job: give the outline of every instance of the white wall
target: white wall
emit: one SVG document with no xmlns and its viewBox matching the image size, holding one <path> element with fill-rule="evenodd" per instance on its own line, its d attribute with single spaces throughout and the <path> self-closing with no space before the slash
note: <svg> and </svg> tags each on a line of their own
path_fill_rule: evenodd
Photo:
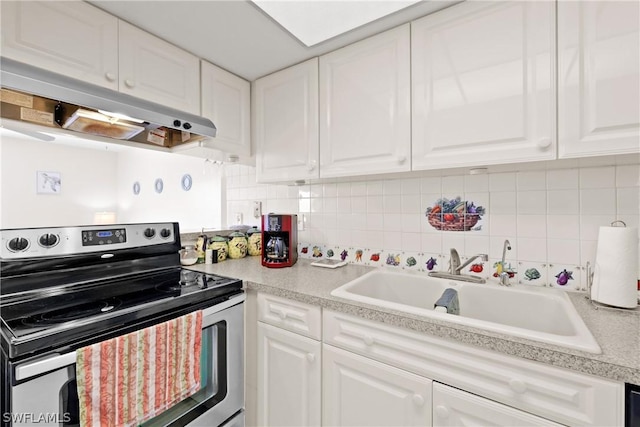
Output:
<svg viewBox="0 0 640 427">
<path fill-rule="evenodd" d="M 222 219 L 221 206 L 222 166 L 207 162 L 203 159 L 184 155 L 147 150 L 129 150 L 119 154 L 117 171 L 118 183 L 117 197 L 119 222 L 179 221 L 181 233 L 199 231 L 203 228 L 220 228 Z M 184 191 L 181 187 L 181 177 L 187 173 L 191 175 L 193 184 L 189 191 Z M 163 179 L 164 188 L 161 194 L 155 193 L 154 184 L 157 178 Z M 139 195 L 134 195 L 133 186 L 136 181 L 140 183 L 141 190 Z"/>
<path fill-rule="evenodd" d="M 222 220 L 221 205 L 223 179 L 222 166 L 206 162 L 201 158 L 76 139 L 63 141 L 61 136 L 54 142 L 46 142 L 5 130 L 0 130 L 0 228 L 18 228 L 93 224 L 95 212 L 116 212 L 116 222 L 122 223 L 131 222 L 178 221 L 182 232 L 199 231 L 203 228 L 220 228 Z M 36 171 L 55 171 L 61 174 L 62 188 L 59 195 L 36 194 Z M 181 190 L 180 180 L 185 173 L 190 173 L 194 182 L 189 192 Z M 154 193 L 153 186 L 157 177 L 164 180 L 164 191 L 160 194 Z M 141 193 L 137 196 L 133 196 L 132 187 L 135 180 L 141 184 Z"/>
<path fill-rule="evenodd" d="M 100 151 L 61 145 L 6 132 L 1 135 L 0 154 L 0 228 L 22 228 L 26 227 L 92 224 L 95 211 L 115 211 L 117 206 L 116 199 L 117 189 L 116 185 L 117 153 L 105 150 Z M 36 171 L 49 171 L 60 172 L 62 186 L 59 194 L 36 194 Z"/>
</svg>

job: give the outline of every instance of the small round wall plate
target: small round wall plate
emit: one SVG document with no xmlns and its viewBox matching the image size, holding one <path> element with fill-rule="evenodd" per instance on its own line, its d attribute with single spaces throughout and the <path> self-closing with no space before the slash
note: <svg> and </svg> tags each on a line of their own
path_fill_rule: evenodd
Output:
<svg viewBox="0 0 640 427">
<path fill-rule="evenodd" d="M 181 179 L 181 186 L 184 191 L 188 191 L 191 189 L 192 185 L 192 178 L 190 174 L 184 174 Z"/>
<path fill-rule="evenodd" d="M 140 191 L 140 185 L 138 181 L 135 181 L 133 185 L 133 194 L 135 195 L 139 195 Z"/>
<path fill-rule="evenodd" d="M 156 193 L 160 194 L 161 193 L 162 193 L 164 185 L 163 182 L 164 181 L 160 178 L 159 178 L 155 180 L 154 186 Z"/>
</svg>

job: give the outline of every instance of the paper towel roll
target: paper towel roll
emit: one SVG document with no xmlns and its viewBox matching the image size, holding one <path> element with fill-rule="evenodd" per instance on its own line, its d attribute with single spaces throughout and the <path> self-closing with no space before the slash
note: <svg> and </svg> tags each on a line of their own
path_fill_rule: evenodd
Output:
<svg viewBox="0 0 640 427">
<path fill-rule="evenodd" d="M 637 306 L 638 254 L 638 233 L 636 228 L 606 226 L 599 229 L 592 287 L 591 292 L 591 298 L 600 303 L 623 308 L 633 308 Z"/>
</svg>

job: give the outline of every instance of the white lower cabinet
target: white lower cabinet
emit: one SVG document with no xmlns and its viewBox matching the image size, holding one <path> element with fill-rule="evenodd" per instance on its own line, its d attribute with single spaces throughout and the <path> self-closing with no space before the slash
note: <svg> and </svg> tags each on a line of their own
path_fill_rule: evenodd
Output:
<svg viewBox="0 0 640 427">
<path fill-rule="evenodd" d="M 506 355 L 399 327 L 369 320 L 268 294 L 258 293 L 257 424 L 261 426 L 310 425 L 339 426 L 560 426 L 616 426 L 624 424 L 624 384 L 619 382 Z"/>
<path fill-rule="evenodd" d="M 529 426 L 561 426 L 550 421 L 472 394 L 446 385 L 433 382 L 433 427 L 458 426 L 503 426 L 507 427 L 518 426 L 524 427 Z"/>
<path fill-rule="evenodd" d="M 324 344 L 323 349 L 323 426 L 431 426 L 431 380 L 373 360 Z"/>
<path fill-rule="evenodd" d="M 321 422 L 321 342 L 272 326 L 258 321 L 258 334 L 257 399 L 257 422 L 259 426 L 319 426 Z"/>
</svg>

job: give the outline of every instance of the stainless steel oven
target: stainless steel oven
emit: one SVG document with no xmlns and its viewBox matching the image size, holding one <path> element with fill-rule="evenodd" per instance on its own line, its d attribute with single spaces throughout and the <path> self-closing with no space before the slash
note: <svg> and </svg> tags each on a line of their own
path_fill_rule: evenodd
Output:
<svg viewBox="0 0 640 427">
<path fill-rule="evenodd" d="M 96 227 L 75 227 L 21 230 L 0 230 L 1 248 L 2 295 L 0 301 L 2 344 L 2 425 L 43 425 L 70 426 L 79 424 L 79 407 L 76 383 L 76 349 L 153 325 L 196 310 L 202 310 L 201 387 L 199 391 L 143 424 L 147 426 L 199 426 L 244 425 L 243 330 L 244 294 L 240 280 L 185 269 L 178 266 L 179 233 L 177 224 L 136 224 Z M 27 250 L 44 235 L 45 244 L 53 234 L 59 243 L 76 242 L 66 249 L 61 248 L 53 255 L 41 245 L 33 251 Z M 84 245 L 76 241 L 88 240 L 89 230 L 92 236 L 114 237 L 118 230 L 117 248 L 111 243 Z"/>
</svg>

